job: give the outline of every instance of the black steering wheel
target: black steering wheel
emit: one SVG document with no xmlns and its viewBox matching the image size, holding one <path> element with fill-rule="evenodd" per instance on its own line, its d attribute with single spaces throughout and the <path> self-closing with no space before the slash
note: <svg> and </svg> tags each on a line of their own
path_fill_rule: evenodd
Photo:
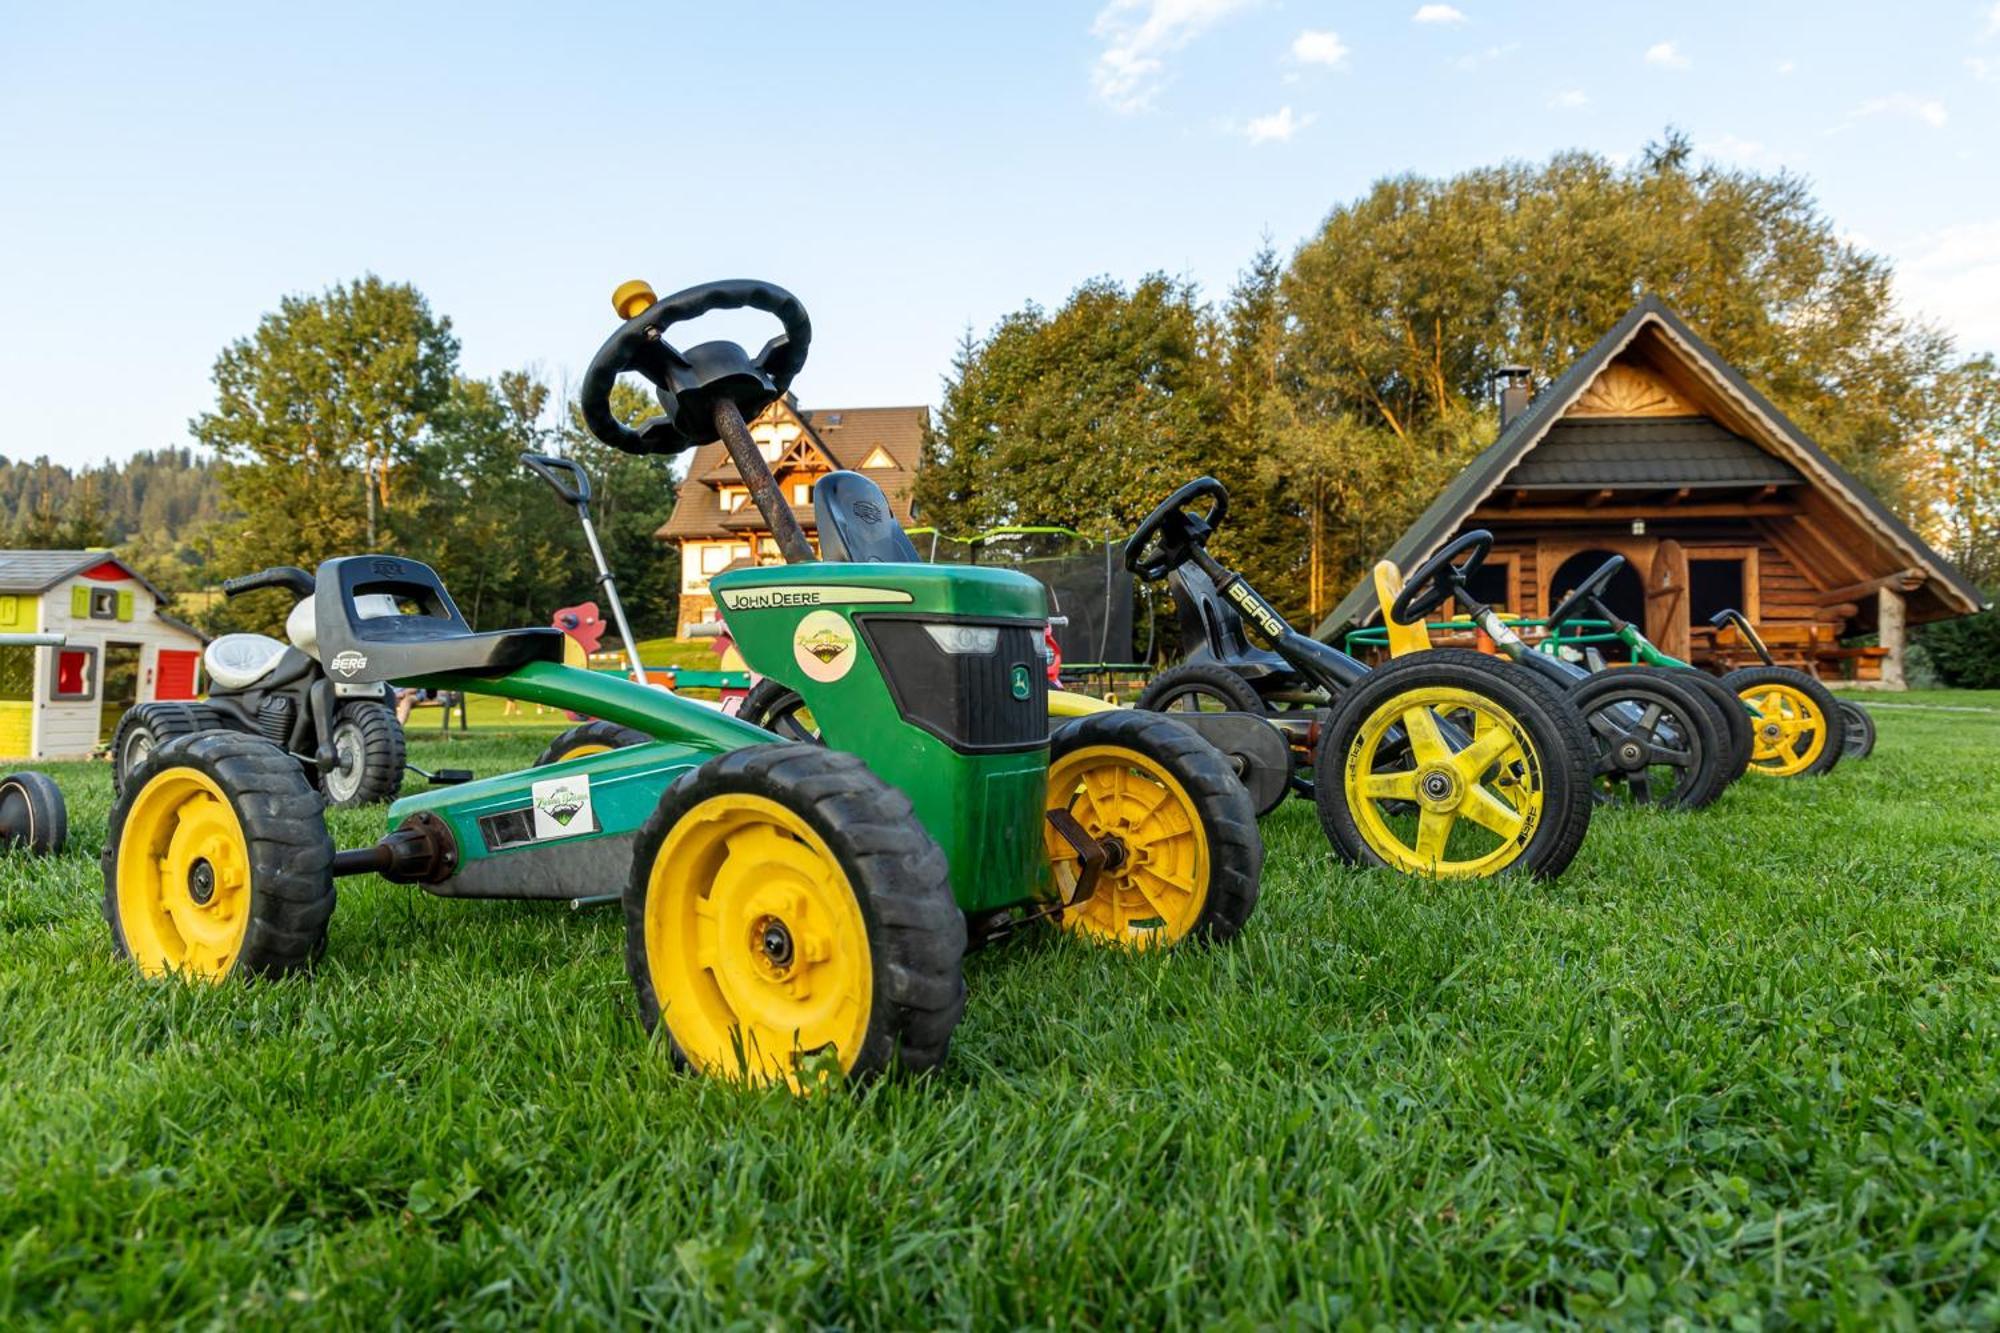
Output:
<svg viewBox="0 0 2000 1333">
<path fill-rule="evenodd" d="M 1459 590 L 1482 565 L 1494 542 L 1491 531 L 1479 529 L 1465 533 L 1434 555 L 1414 572 L 1388 611 L 1390 618 L 1400 623 L 1409 623 L 1422 618 L 1456 596 Z"/>
<path fill-rule="evenodd" d="M 676 453 L 720 438 L 713 416 L 721 401 L 733 402 L 747 420 L 784 393 L 805 362 L 812 332 L 807 313 L 795 296 L 772 284 L 747 279 L 702 284 L 649 303 L 606 341 L 590 363 L 579 392 L 581 412 L 590 431 L 601 442 L 633 454 Z M 776 315 L 784 329 L 753 358 L 734 342 L 712 341 L 681 351 L 665 341 L 666 329 L 717 309 L 750 308 Z M 637 371 L 654 385 L 663 413 L 631 428 L 614 418 L 609 399 L 618 375 L 627 371 Z M 653 294 L 641 284 L 628 284 L 615 298 L 622 313 Z"/>
<path fill-rule="evenodd" d="M 1564 598 L 1547 619 L 1547 629 L 1552 634 L 1592 603 L 1597 602 L 1611 579 L 1627 563 L 1623 555 L 1613 555 L 1588 576 Z"/>
<path fill-rule="evenodd" d="M 1156 581 L 1188 561 L 1194 549 L 1204 547 L 1227 513 L 1228 497 L 1226 487 L 1213 477 L 1204 476 L 1179 488 L 1142 520 L 1123 550 L 1126 569 L 1146 581 Z M 1204 497 L 1212 501 L 1205 512 L 1196 514 L 1191 506 Z"/>
</svg>

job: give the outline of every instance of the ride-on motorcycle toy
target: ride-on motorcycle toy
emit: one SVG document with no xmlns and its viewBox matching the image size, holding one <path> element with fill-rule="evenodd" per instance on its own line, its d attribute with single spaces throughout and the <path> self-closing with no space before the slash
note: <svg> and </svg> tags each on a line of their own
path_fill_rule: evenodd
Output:
<svg viewBox="0 0 2000 1333">
<path fill-rule="evenodd" d="M 1507 659 L 1539 674 L 1569 695 L 1584 718 L 1591 737 L 1597 795 L 1604 802 L 1622 800 L 1680 810 L 1698 809 L 1713 802 L 1740 771 L 1733 766 L 1724 704 L 1714 702 L 1684 673 L 1638 668 L 1596 673 L 1558 656 L 1536 652 L 1513 626 L 1470 592 L 1470 581 L 1492 547 L 1492 533 L 1476 529 L 1457 538 L 1415 570 L 1406 583 L 1394 563 L 1380 560 L 1373 569 L 1373 579 L 1391 652 L 1397 656 L 1431 649 L 1425 615 L 1453 601 Z M 1570 594 L 1556 615 L 1572 614 L 1585 594 Z"/>
<path fill-rule="evenodd" d="M 223 593 L 230 598 L 265 589 L 281 589 L 295 598 L 285 626 L 288 643 L 260 633 L 223 634 L 206 646 L 203 662 L 211 685 L 205 702 L 151 702 L 128 709 L 115 730 L 111 747 L 114 792 L 122 792 L 131 772 L 156 748 L 177 738 L 217 728 L 262 737 L 296 757 L 332 806 L 351 807 L 386 801 L 401 788 L 406 768 L 405 737 L 386 681 L 362 678 L 337 658 L 323 659 L 316 645 L 315 576 L 297 567 L 279 566 L 224 581 Z"/>
<path fill-rule="evenodd" d="M 675 1055 L 702 1072 L 800 1085 L 833 1068 L 856 1077 L 938 1064 L 965 1004 L 961 967 L 967 924 L 1045 913 L 1100 939 L 1147 942 L 1235 932 L 1254 903 L 1262 851 L 1247 801 L 1214 751 L 1164 720 L 1119 715 L 1112 727 L 1077 727 L 1051 746 L 1035 644 L 1047 612 L 1041 586 L 1017 572 L 974 567 L 801 565 L 732 571 L 712 581 L 752 668 L 794 684 L 828 725 L 829 747 L 798 745 L 674 694 L 563 663 L 566 636 L 552 627 L 474 633 L 429 567 L 383 554 L 329 559 L 316 574 L 317 648 L 361 682 L 392 681 L 535 701 L 644 731 L 652 741 L 400 799 L 375 844 L 336 852 L 299 766 L 263 739 L 213 731 L 163 744 L 135 768 L 110 818 L 104 906 L 118 947 L 148 973 L 181 972 L 209 980 L 302 968 L 322 949 L 337 876 L 371 872 L 448 897 L 575 899 L 623 888 L 628 969 L 647 1028 L 664 1028 Z M 811 555 L 744 423 L 786 389 L 805 361 L 810 325 L 798 301 L 769 284 L 726 281 L 660 299 L 631 283 L 615 299 L 627 320 L 597 354 L 582 385 L 582 414 L 597 437 L 626 450 L 672 453 L 720 437 L 780 542 L 796 557 Z M 674 324 L 734 306 L 770 312 L 785 326 L 755 357 L 725 341 L 676 350 L 663 335 Z M 611 417 L 609 392 L 626 369 L 652 380 L 665 413 L 631 430 Z"/>
<path fill-rule="evenodd" d="M 1374 668 L 1298 632 L 1237 573 L 1223 567 L 1206 548 L 1227 511 L 1227 491 L 1206 476 L 1179 489 L 1142 522 L 1125 547 L 1126 566 L 1141 578 L 1157 581 L 1178 570 L 1199 574 L 1242 627 L 1309 687 L 1326 692 L 1333 708 L 1272 715 L 1266 719 L 1311 743 L 1314 795 L 1323 828 L 1341 856 L 1357 863 L 1438 876 L 1489 875 L 1517 869 L 1546 877 L 1561 873 L 1581 845 L 1591 813 L 1589 741 L 1574 705 L 1531 672 L 1481 654 L 1445 648 Z"/>
</svg>

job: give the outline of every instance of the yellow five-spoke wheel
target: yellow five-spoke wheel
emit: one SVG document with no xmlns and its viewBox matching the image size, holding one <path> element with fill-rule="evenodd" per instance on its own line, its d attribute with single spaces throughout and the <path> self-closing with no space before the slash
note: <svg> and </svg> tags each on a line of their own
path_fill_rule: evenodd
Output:
<svg viewBox="0 0 2000 1333">
<path fill-rule="evenodd" d="M 1736 693 L 1752 713 L 1753 750 L 1748 771 L 1772 777 L 1812 776 L 1829 772 L 1842 756 L 1844 727 L 1837 702 L 1824 685 L 1807 673 L 1792 668 L 1759 666 L 1739 669 L 1723 676 L 1723 684 Z"/>
<path fill-rule="evenodd" d="M 111 815 L 104 861 L 106 888 L 104 911 L 118 949 L 148 975 L 174 975 L 211 982 L 240 974 L 279 974 L 308 965 L 322 949 L 335 898 L 331 872 L 333 849 L 318 798 L 297 761 L 263 739 L 217 731 L 173 741 L 155 750 L 133 768 Z"/>
<path fill-rule="evenodd" d="M 816 746 L 759 745 L 718 757 L 677 781 L 640 832 L 626 902 L 628 968 L 648 1031 L 664 1025 L 676 1056 L 698 1073 L 754 1083 L 783 1083 L 801 1091 L 833 1069 L 858 1080 L 897 1066 L 915 1072 L 939 1063 L 963 1008 L 964 921 L 952 897 L 943 855 L 919 823 L 907 799 L 877 779 L 857 757 Z"/>
<path fill-rule="evenodd" d="M 1324 828 L 1338 851 L 1355 863 L 1438 877 L 1487 876 L 1518 869 L 1550 877 L 1565 868 L 1582 843 L 1591 812 L 1592 747 L 1576 706 L 1524 669 L 1476 653 L 1440 648 L 1391 661 L 1350 688 L 1322 737 L 1315 764 L 1315 795 Z"/>
<path fill-rule="evenodd" d="M 1090 894 L 1063 911 L 1064 926 L 1101 941 L 1139 947 L 1173 944 L 1193 934 L 1220 941 L 1236 934 L 1248 919 L 1259 892 L 1263 847 L 1250 797 L 1221 753 L 1191 730 L 1163 714 L 1124 710 L 1089 714 L 1062 726 L 1052 738 L 1048 808 L 1065 812 L 1107 855 Z M 1056 891 L 1065 903 L 1075 898 L 1085 872 L 1081 855 L 1055 823 L 1045 823 L 1044 835 L 1052 862 Z"/>
</svg>

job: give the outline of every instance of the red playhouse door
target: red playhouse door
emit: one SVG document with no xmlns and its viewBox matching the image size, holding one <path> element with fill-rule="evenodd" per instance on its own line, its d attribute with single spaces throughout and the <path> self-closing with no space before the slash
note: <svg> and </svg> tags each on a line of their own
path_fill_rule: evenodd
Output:
<svg viewBox="0 0 2000 1333">
<path fill-rule="evenodd" d="M 161 648 L 158 652 L 157 681 L 155 699 L 163 701 L 182 701 L 195 699 L 198 663 L 200 655 L 198 651 Z"/>
</svg>

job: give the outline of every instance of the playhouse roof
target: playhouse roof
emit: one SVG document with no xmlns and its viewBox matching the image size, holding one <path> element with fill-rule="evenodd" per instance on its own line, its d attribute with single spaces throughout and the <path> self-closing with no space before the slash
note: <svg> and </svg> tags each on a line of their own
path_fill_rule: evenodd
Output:
<svg viewBox="0 0 2000 1333">
<path fill-rule="evenodd" d="M 1925 570 L 1948 613 L 1968 613 L 1986 604 L 1981 592 L 1704 342 L 1657 296 L 1647 295 L 1560 375 L 1446 486 L 1385 554 L 1406 574 L 1442 547 L 1501 484 L 1526 490 L 1663 479 L 1691 486 L 1803 480 L 1833 500 L 1855 526 L 1910 567 Z M 1680 366 L 1731 421 L 1727 427 L 1710 417 L 1596 421 L 1569 417 L 1570 409 L 1626 349 L 1641 339 Z M 1321 639 L 1373 617 L 1378 609 L 1371 579 L 1364 577 L 1315 630 Z"/>
<path fill-rule="evenodd" d="M 158 588 L 126 562 L 107 550 L 31 550 L 0 550 L 0 594 L 40 594 L 71 578 L 102 565 L 113 565 L 121 572 L 114 577 L 131 579 L 145 588 L 161 603 L 167 600 Z"/>
</svg>

